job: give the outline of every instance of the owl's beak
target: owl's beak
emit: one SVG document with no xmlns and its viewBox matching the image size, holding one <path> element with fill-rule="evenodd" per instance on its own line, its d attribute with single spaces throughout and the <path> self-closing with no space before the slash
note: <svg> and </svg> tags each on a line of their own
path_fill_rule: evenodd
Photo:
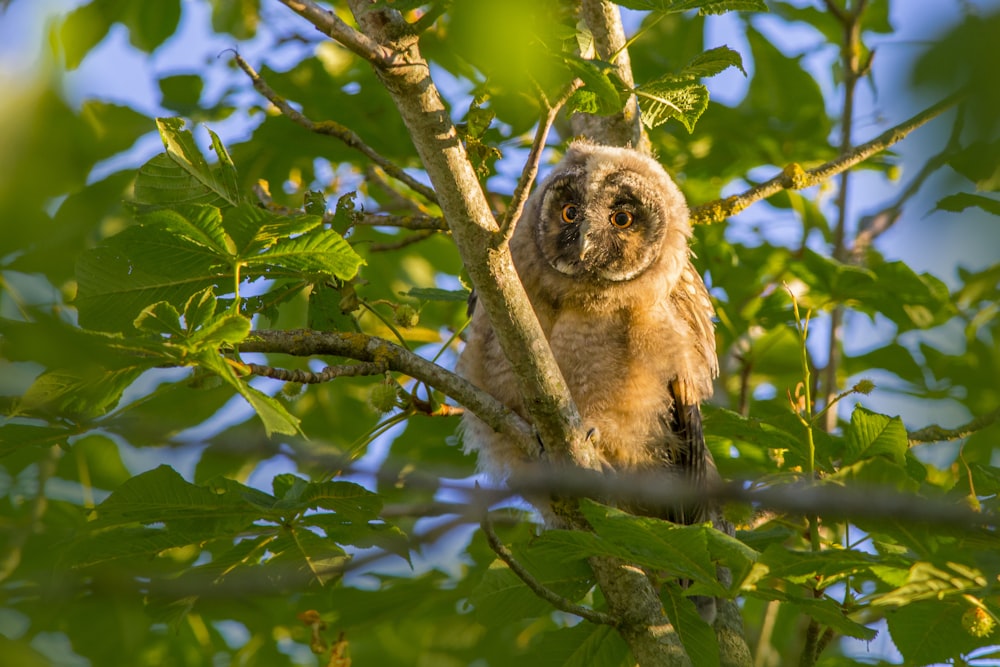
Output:
<svg viewBox="0 0 1000 667">
<path fill-rule="evenodd" d="M 594 245 L 589 234 L 589 224 L 585 221 L 580 224 L 579 260 L 584 261 Z"/>
</svg>

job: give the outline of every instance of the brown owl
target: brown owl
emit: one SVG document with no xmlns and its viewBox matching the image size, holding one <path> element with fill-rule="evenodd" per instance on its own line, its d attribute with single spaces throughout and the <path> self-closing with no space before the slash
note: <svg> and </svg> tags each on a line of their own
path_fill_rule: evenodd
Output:
<svg viewBox="0 0 1000 667">
<path fill-rule="evenodd" d="M 564 158 L 530 197 L 510 243 L 516 269 L 586 427 L 594 431 L 603 463 L 614 470 L 641 472 L 667 468 L 697 483 L 715 474 L 712 458 L 704 443 L 699 403 L 711 394 L 718 368 L 712 322 L 713 310 L 704 283 L 691 264 L 688 243 L 691 232 L 687 205 L 678 188 L 655 160 L 635 150 L 577 141 L 571 144 Z M 514 375 L 492 331 L 487 312 L 475 308 L 458 372 L 527 418 Z M 467 411 L 463 419 L 465 447 L 478 451 L 480 469 L 502 480 L 527 463 L 517 447 Z M 668 513 L 666 517 L 686 524 L 710 519 L 706 507 L 685 507 Z"/>
</svg>

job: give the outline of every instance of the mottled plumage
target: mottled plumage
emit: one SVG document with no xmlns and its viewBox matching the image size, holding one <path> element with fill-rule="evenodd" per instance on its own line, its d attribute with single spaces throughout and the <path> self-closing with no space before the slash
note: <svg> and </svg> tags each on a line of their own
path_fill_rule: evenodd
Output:
<svg viewBox="0 0 1000 667">
<path fill-rule="evenodd" d="M 690 261 L 688 208 L 681 193 L 656 160 L 634 150 L 575 141 L 562 160 L 529 199 L 511 241 L 511 251 L 519 275 L 586 427 L 595 429 L 603 464 L 616 470 L 639 471 L 668 468 L 698 482 L 715 471 L 703 439 L 699 402 L 710 395 L 717 370 L 711 304 L 704 283 Z M 510 366 L 499 347 L 484 309 L 476 309 L 467 340 L 458 371 L 523 416 L 527 416 Z M 506 478 L 525 462 L 516 446 L 467 412 L 463 424 L 466 448 L 478 451 L 480 468 L 496 478 Z M 688 523 L 710 519 L 703 507 L 687 507 L 671 512 L 668 517 Z"/>
</svg>

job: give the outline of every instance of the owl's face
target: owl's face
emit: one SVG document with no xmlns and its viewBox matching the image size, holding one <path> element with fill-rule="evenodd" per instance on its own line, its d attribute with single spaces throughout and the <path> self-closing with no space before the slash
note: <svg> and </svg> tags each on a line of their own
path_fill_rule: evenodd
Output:
<svg viewBox="0 0 1000 667">
<path fill-rule="evenodd" d="M 535 243 L 543 258 L 556 272 L 578 280 L 600 283 L 631 281 L 654 264 L 667 246 L 679 239 L 685 250 L 688 231 L 686 204 L 676 187 L 658 164 L 650 158 L 632 150 L 578 143 L 572 145 L 565 158 L 541 187 L 533 221 Z"/>
</svg>

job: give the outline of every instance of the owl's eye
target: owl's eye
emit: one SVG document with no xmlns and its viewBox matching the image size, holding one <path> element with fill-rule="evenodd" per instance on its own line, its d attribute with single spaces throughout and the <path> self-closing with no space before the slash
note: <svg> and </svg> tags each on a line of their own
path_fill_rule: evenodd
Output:
<svg viewBox="0 0 1000 667">
<path fill-rule="evenodd" d="M 563 206 L 561 214 L 562 220 L 567 223 L 573 223 L 578 216 L 579 212 L 577 206 L 573 204 L 567 204 Z"/>
<path fill-rule="evenodd" d="M 618 228 L 623 229 L 629 227 L 633 222 L 633 215 L 631 212 L 619 210 L 612 213 L 610 219 L 611 224 Z"/>
</svg>

